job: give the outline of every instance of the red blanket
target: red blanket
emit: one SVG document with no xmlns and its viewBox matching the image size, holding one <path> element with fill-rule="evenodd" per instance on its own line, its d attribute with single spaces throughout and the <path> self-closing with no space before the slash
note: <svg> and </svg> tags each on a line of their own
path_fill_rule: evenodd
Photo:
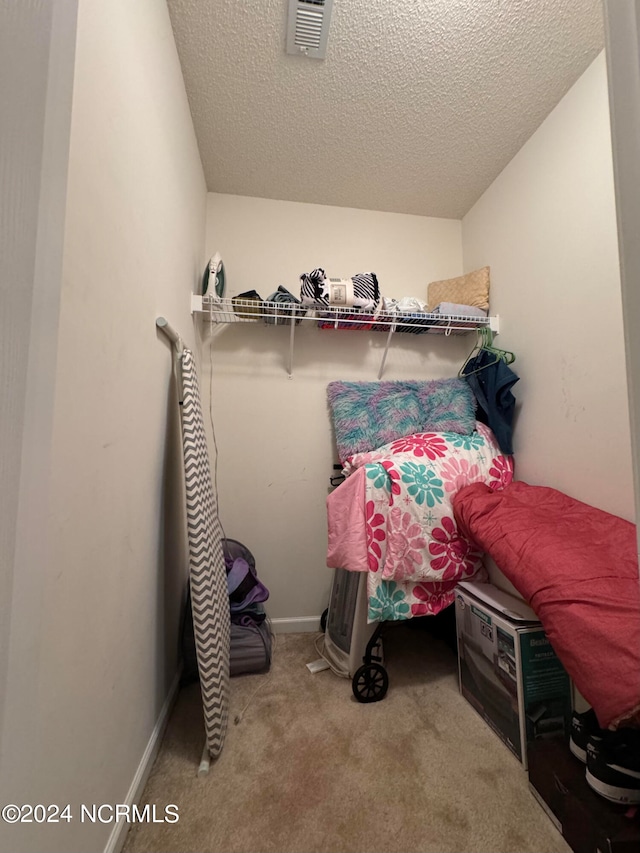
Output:
<svg viewBox="0 0 640 853">
<path fill-rule="evenodd" d="M 460 530 L 494 559 L 499 568 L 528 602 L 539 618 L 556 652 L 580 692 L 593 707 L 601 726 L 640 725 L 640 592 L 635 525 L 620 518 L 583 503 L 551 488 L 531 486 L 523 482 L 514 482 L 499 491 L 492 490 L 480 482 L 461 489 L 454 499 L 454 512 Z"/>
</svg>

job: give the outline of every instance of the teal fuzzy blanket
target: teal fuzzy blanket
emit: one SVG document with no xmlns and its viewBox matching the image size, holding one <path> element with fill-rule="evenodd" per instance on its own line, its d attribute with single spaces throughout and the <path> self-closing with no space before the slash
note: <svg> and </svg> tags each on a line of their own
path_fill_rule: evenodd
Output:
<svg viewBox="0 0 640 853">
<path fill-rule="evenodd" d="M 468 384 L 461 378 L 428 381 L 330 382 L 327 391 L 339 456 L 342 462 L 355 453 L 368 451 L 407 435 L 424 432 L 452 432 L 471 435 L 475 428 L 475 398 Z"/>
</svg>

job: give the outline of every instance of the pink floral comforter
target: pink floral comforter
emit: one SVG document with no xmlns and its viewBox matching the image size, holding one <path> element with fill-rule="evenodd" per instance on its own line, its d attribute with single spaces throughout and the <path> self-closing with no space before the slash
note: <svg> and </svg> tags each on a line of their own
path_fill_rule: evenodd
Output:
<svg viewBox="0 0 640 853">
<path fill-rule="evenodd" d="M 415 434 L 396 440 L 373 451 L 354 455 L 345 464 L 346 481 L 327 497 L 329 540 L 327 563 L 329 567 L 368 572 L 368 618 L 370 622 L 407 619 L 413 616 L 437 613 L 452 602 L 457 581 L 474 577 L 479 580 L 486 578 L 480 552 L 457 529 L 451 501 L 459 489 L 474 482 L 483 482 L 493 489 L 501 489 L 512 481 L 513 467 L 511 458 L 502 454 L 490 429 L 478 421 L 475 432 L 469 435 L 445 432 Z"/>
</svg>

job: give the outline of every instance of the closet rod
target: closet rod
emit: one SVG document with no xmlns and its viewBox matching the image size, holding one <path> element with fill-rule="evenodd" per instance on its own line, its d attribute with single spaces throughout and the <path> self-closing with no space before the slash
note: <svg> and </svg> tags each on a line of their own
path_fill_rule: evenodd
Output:
<svg viewBox="0 0 640 853">
<path fill-rule="evenodd" d="M 165 318 L 160 316 L 156 318 L 156 325 L 168 338 L 175 346 L 179 354 L 181 354 L 183 350 L 183 343 L 182 339 Z"/>
</svg>

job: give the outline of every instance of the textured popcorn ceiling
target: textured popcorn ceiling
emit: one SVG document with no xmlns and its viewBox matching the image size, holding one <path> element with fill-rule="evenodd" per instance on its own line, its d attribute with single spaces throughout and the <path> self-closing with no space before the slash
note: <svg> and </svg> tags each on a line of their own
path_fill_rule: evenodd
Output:
<svg viewBox="0 0 640 853">
<path fill-rule="evenodd" d="M 334 0 L 326 60 L 311 60 L 284 53 L 288 0 L 167 0 L 175 34 L 209 191 L 443 217 L 462 217 L 495 178 L 604 46 L 600 0 Z"/>
</svg>

